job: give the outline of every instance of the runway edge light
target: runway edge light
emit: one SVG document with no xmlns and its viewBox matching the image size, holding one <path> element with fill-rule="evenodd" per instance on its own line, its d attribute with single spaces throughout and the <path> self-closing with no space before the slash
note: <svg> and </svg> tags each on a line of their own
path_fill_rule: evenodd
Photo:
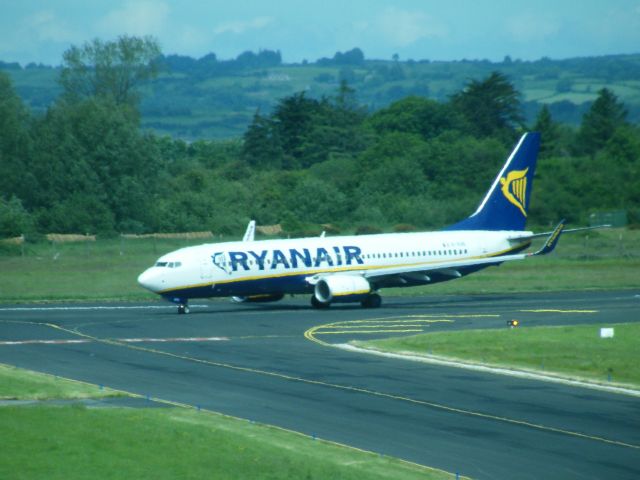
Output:
<svg viewBox="0 0 640 480">
<path fill-rule="evenodd" d="M 517 319 L 507 320 L 507 326 L 510 328 L 514 328 L 519 326 L 519 322 Z"/>
</svg>

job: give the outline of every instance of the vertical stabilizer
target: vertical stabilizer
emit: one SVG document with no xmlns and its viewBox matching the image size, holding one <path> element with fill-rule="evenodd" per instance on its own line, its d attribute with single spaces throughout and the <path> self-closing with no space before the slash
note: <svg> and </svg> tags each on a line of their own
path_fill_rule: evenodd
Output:
<svg viewBox="0 0 640 480">
<path fill-rule="evenodd" d="M 526 223 L 540 141 L 540 133 L 532 132 L 523 135 L 509 157 L 476 211 L 469 217 L 447 228 L 447 230 L 524 230 Z"/>
</svg>

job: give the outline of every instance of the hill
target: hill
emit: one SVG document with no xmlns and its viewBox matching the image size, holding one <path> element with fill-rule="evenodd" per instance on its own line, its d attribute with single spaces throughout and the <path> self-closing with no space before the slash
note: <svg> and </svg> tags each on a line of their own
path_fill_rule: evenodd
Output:
<svg viewBox="0 0 640 480">
<path fill-rule="evenodd" d="M 232 60 L 219 60 L 213 53 L 198 59 L 175 55 L 165 56 L 163 73 L 144 87 L 141 108 L 143 128 L 184 140 L 237 138 L 244 134 L 256 111 L 267 115 L 281 98 L 303 90 L 311 99 L 334 95 L 341 80 L 346 80 L 356 92 L 359 103 L 375 111 L 409 95 L 417 95 L 443 101 L 459 91 L 471 80 L 485 77 L 495 70 L 508 76 L 522 96 L 526 120 L 532 124 L 543 103 L 547 105 L 555 121 L 576 126 L 597 96 L 597 92 L 604 87 L 614 92 L 629 111 L 628 119 L 635 123 L 640 121 L 640 54 L 580 58 L 557 60 L 545 58 L 535 61 L 513 60 L 507 56 L 501 63 L 485 60 L 436 61 L 422 60 L 369 60 L 358 48 L 310 63 L 298 64 L 282 64 L 280 53 L 267 50 L 257 53 L 245 52 Z M 60 68 L 33 64 L 25 66 L 0 61 L 0 68 L 11 76 L 16 90 L 26 104 L 35 112 L 44 112 L 60 94 L 57 80 Z"/>
</svg>

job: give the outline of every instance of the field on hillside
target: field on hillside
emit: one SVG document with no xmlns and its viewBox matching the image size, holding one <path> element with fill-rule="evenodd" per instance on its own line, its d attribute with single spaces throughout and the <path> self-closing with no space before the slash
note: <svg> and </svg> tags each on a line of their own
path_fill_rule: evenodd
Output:
<svg viewBox="0 0 640 480">
<path fill-rule="evenodd" d="M 264 68 L 241 68 L 223 73 L 216 71 L 206 72 L 163 71 L 157 79 L 143 87 L 141 109 L 143 127 L 158 133 L 191 140 L 242 137 L 256 110 L 264 114 L 270 112 L 280 99 L 301 91 L 314 98 L 335 96 L 341 79 L 345 79 L 355 91 L 359 104 L 370 110 L 376 110 L 409 95 L 418 95 L 446 102 L 451 95 L 462 90 L 470 80 L 486 78 L 493 71 L 504 72 L 521 94 L 527 123 L 532 123 L 542 103 L 549 105 L 555 121 L 577 125 L 600 89 L 605 87 L 613 91 L 629 110 L 629 121 L 640 121 L 640 80 L 632 73 L 640 68 L 640 55 L 613 56 L 560 60 L 543 59 L 533 62 L 509 61 L 502 62 L 472 61 L 431 62 L 427 60 L 416 61 L 366 60 L 359 65 L 309 64 L 285 64 Z M 58 96 L 61 90 L 57 83 L 58 70 L 50 67 L 4 68 L 12 77 L 16 89 L 27 105 L 37 112 L 44 112 Z"/>
</svg>

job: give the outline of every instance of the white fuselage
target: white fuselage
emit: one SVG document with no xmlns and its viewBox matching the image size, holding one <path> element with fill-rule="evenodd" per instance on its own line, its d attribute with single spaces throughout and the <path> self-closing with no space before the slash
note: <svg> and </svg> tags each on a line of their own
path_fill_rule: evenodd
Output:
<svg viewBox="0 0 640 480">
<path fill-rule="evenodd" d="M 375 273 L 381 278 L 370 281 L 375 286 L 406 286 L 437 282 L 461 276 L 484 267 L 436 272 L 428 277 L 408 274 L 399 281 L 397 277 L 384 279 L 384 272 L 395 273 L 404 269 L 415 270 L 422 266 L 429 268 L 435 265 L 462 260 L 466 261 L 502 255 L 527 247 L 521 242 L 515 243 L 509 238 L 522 238 L 524 232 L 490 231 L 443 231 L 439 232 L 386 234 L 359 236 L 317 237 L 298 239 L 216 243 L 184 248 L 164 255 L 150 268 L 140 275 L 139 282 L 146 288 L 165 297 L 187 298 L 245 295 L 300 293 L 313 291 L 313 277 L 322 275 Z"/>
</svg>

